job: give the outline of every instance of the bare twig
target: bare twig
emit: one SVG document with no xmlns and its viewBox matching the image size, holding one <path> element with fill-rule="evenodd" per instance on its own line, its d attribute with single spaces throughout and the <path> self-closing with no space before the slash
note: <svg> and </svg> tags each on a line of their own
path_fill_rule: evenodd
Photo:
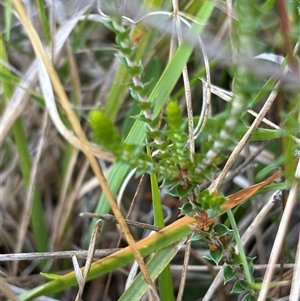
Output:
<svg viewBox="0 0 300 301">
<path fill-rule="evenodd" d="M 187 275 L 188 265 L 189 267 L 189 261 L 191 249 L 191 242 L 192 241 L 188 240 L 185 250 L 184 261 L 183 263 L 181 277 L 179 286 L 179 290 L 177 296 L 176 301 L 181 301 L 183 296 L 185 284 L 186 279 Z"/>
<path fill-rule="evenodd" d="M 91 213 L 87 212 L 83 212 L 79 214 L 81 215 L 79 216 L 94 218 L 103 219 L 103 220 L 115 223 L 119 223 L 118 221 L 113 215 L 109 214 L 103 214 L 105 215 Z M 145 229 L 153 231 L 158 231 L 162 229 L 159 227 L 144 223 L 134 221 L 126 219 L 123 221 L 125 221 L 127 225 L 142 229 Z"/>
<path fill-rule="evenodd" d="M 211 265 L 210 267 L 203 265 L 189 265 L 187 269 L 188 272 L 198 272 L 209 271 L 212 269 L 216 271 L 218 271 L 222 269 L 224 267 L 220 266 L 215 266 Z M 258 271 L 261 270 L 266 270 L 268 266 L 268 264 L 255 264 L 257 265 L 253 265 L 254 270 Z M 174 271 L 182 271 L 182 265 L 177 265 L 173 264 L 172 266 L 171 264 L 171 270 Z M 296 264 L 285 264 L 284 267 L 286 270 L 295 268 Z M 280 269 L 280 264 L 276 264 L 275 267 L 275 269 Z"/>
<path fill-rule="evenodd" d="M 2 254 L 0 254 L 0 261 L 21 261 L 28 260 L 32 261 L 32 260 L 55 259 L 70 258 L 74 256 L 78 258 L 86 258 L 88 255 L 88 251 L 84 250 L 71 250 L 67 251 L 47 252 L 22 253 Z M 102 258 L 114 253 L 120 250 L 120 248 L 112 248 L 114 249 L 109 249 L 101 250 L 99 249 L 95 250 L 94 258 Z"/>
<path fill-rule="evenodd" d="M 300 277 L 300 233 L 298 239 L 297 253 L 296 251 L 295 265 L 293 271 L 293 276 L 291 289 L 290 294 L 290 301 L 296 301 L 300 299 L 299 281 Z M 285 265 L 284 266 L 285 268 Z"/>
<path fill-rule="evenodd" d="M 82 281 L 78 281 L 79 286 L 79 288 L 75 301 L 79 301 L 82 300 L 82 296 L 87 278 L 93 259 L 96 247 L 96 245 L 99 239 L 101 231 L 102 225 L 102 220 L 98 220 L 94 226 L 89 246 L 88 254 L 86 262 L 83 273 L 83 277 L 81 279 L 79 276 L 78 280 L 80 279 Z M 76 256 L 72 256 L 73 262 L 77 262 Z M 80 273 L 81 275 L 81 270 L 79 269 L 80 270 L 76 272 L 76 268 L 75 269 L 75 273 L 79 275 Z M 74 267 L 77 267 L 77 265 L 74 265 Z"/>
<path fill-rule="evenodd" d="M 262 287 L 257 301 L 264 301 L 266 298 L 269 289 L 269 285 L 271 281 L 274 271 L 274 267 L 277 261 L 281 251 L 281 246 L 285 236 L 289 220 L 296 203 L 298 190 L 298 183 L 294 182 L 290 191 L 287 201 L 285 209 L 283 213 L 281 221 L 279 227 L 272 250 L 267 270 L 263 279 Z"/>
<path fill-rule="evenodd" d="M 195 152 L 194 135 L 193 113 L 192 104 L 191 93 L 191 89 L 190 85 L 188 72 L 187 65 L 185 65 L 182 71 L 184 85 L 185 97 L 187 109 L 188 122 L 189 142 L 190 159 L 193 161 L 193 157 Z M 181 24 L 179 14 L 178 16 L 179 9 L 177 0 L 172 0 L 173 6 L 173 16 L 175 19 L 175 23 L 177 35 L 178 42 L 179 46 L 182 43 L 183 39 Z"/>
<path fill-rule="evenodd" d="M 220 186 L 224 180 L 228 172 L 235 161 L 255 130 L 259 125 L 264 116 L 266 115 L 274 101 L 277 95 L 277 89 L 280 84 L 280 80 L 276 85 L 274 89 L 269 96 L 264 105 L 246 133 L 235 148 L 228 159 L 221 173 L 214 182 L 210 185 L 209 189 L 210 193 L 214 193 Z"/>
</svg>

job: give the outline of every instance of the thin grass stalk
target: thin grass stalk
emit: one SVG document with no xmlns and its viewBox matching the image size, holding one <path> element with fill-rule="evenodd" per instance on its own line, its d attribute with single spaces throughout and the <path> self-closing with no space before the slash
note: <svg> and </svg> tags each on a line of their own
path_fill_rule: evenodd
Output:
<svg viewBox="0 0 300 301">
<path fill-rule="evenodd" d="M 191 96 L 191 92 L 188 73 L 187 65 L 185 65 L 183 71 L 183 76 L 185 91 L 187 109 L 188 117 L 189 140 L 189 144 L 190 156 L 192 163 L 193 161 L 193 157 L 195 152 L 194 133 L 193 114 Z M 191 249 L 191 241 L 188 239 L 185 250 L 184 257 L 183 268 L 180 280 L 179 288 L 177 296 L 176 301 L 181 301 L 183 296 L 186 279 L 187 273 L 187 268 L 189 264 L 190 253 Z M 175 24 L 177 31 L 178 36 L 178 40 L 179 46 L 182 41 L 182 35 L 181 31 L 180 18 L 178 17 L 178 13 L 179 9 L 177 0 L 172 0 L 174 10 Z"/>
<path fill-rule="evenodd" d="M 177 296 L 176 301 L 181 301 L 183 297 L 185 285 L 186 283 L 187 274 L 189 263 L 190 256 L 191 250 L 191 245 L 190 236 L 188 236 L 188 240 L 185 247 L 184 258 L 183 266 L 180 280 L 178 293 Z"/>
<path fill-rule="evenodd" d="M 154 221 L 154 225 L 162 228 L 165 226 L 162 205 L 160 197 L 160 190 L 159 190 L 157 178 L 155 174 L 151 174 L 150 176 L 152 196 L 153 203 Z M 170 300 L 170 301 L 174 300 L 172 275 L 171 271 L 169 263 L 158 277 L 159 291 L 161 300 Z M 148 155 L 150 155 L 149 150 L 148 151 Z"/>
<path fill-rule="evenodd" d="M 192 107 L 191 90 L 187 65 L 185 65 L 182 72 L 184 85 L 185 97 L 187 109 L 188 121 L 189 142 L 190 158 L 191 162 L 193 162 L 194 158 L 195 149 L 194 134 L 193 111 Z M 175 22 L 176 32 L 179 46 L 182 43 L 183 39 L 182 33 L 181 22 L 179 15 L 178 16 L 179 10 L 178 1 L 176 0 L 172 0 L 173 6 L 173 18 L 175 18 Z"/>
<path fill-rule="evenodd" d="M 291 189 L 288 197 L 286 206 L 282 216 L 278 231 L 276 235 L 275 241 L 273 245 L 272 250 L 268 264 L 268 267 L 264 276 L 262 286 L 257 301 L 263 301 L 266 299 L 269 288 L 272 278 L 274 274 L 275 266 L 280 254 L 281 250 L 281 246 L 285 238 L 286 233 L 289 221 L 297 201 L 297 195 L 299 192 L 299 184 L 296 182 L 294 182 Z"/>
<path fill-rule="evenodd" d="M 290 301 L 296 301 L 300 299 L 299 281 L 300 277 L 300 234 L 299 232 L 297 248 L 295 259 L 295 265 L 293 271 L 293 276 L 291 288 L 290 297 Z"/>
<path fill-rule="evenodd" d="M 52 226 L 51 244 L 58 246 L 61 240 L 62 235 L 64 230 L 72 208 L 73 208 L 73 204 L 77 196 L 74 191 L 78 192 L 78 182 L 70 197 L 68 197 L 68 201 L 66 202 L 67 189 L 68 189 L 73 171 L 79 154 L 78 150 L 68 146 L 67 150 L 64 154 L 64 162 L 66 162 L 66 169 L 62 171 L 63 177 L 63 183 L 59 198 L 58 204 L 55 209 Z M 80 105 L 82 101 L 80 94 L 81 88 L 80 84 L 79 73 L 71 47 L 68 42 L 66 48 L 70 63 L 70 73 L 72 89 L 72 100 L 75 105 Z M 81 170 L 80 174 L 78 178 L 82 181 L 85 174 L 82 170 L 87 170 L 88 167 L 85 167 L 86 163 Z M 53 5 L 54 10 L 55 5 Z"/>
<path fill-rule="evenodd" d="M 36 2 L 37 6 L 37 10 L 39 18 L 39 20 L 41 23 L 41 27 L 43 31 L 45 39 L 47 45 L 49 45 L 52 39 L 50 31 L 50 27 L 48 21 L 45 8 L 45 4 L 44 1 L 40 0 L 37 0 Z"/>
<path fill-rule="evenodd" d="M 5 21 L 5 36 L 7 41 L 11 40 L 10 39 L 11 27 L 12 21 L 13 9 L 12 2 L 10 1 L 5 1 L 5 13 L 4 17 Z"/>
<path fill-rule="evenodd" d="M 233 231 L 239 254 L 243 266 L 243 270 L 245 274 L 246 278 L 247 281 L 250 286 L 252 286 L 253 280 L 253 278 L 251 274 L 244 250 L 240 236 L 238 228 L 236 223 L 235 218 L 231 210 L 227 210 L 227 215 L 230 221 Z"/>
<path fill-rule="evenodd" d="M 210 185 L 209 189 L 211 193 L 215 192 L 220 186 L 223 182 L 227 174 L 238 156 L 246 144 L 249 140 L 251 136 L 259 125 L 264 117 L 266 115 L 274 101 L 278 93 L 277 88 L 280 84 L 280 80 L 276 85 L 273 91 L 272 91 L 264 105 L 255 119 L 252 123 L 250 127 L 234 149 L 227 161 L 221 173 L 214 182 Z"/>
</svg>

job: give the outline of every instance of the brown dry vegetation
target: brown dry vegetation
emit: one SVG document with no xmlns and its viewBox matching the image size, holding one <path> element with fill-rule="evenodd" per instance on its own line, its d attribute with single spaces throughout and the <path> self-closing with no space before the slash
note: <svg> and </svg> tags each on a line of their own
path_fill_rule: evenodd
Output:
<svg viewBox="0 0 300 301">
<path fill-rule="evenodd" d="M 115 35 L 100 22 L 85 17 L 99 14 L 94 1 L 68 1 L 54 8 L 48 3 L 42 11 L 39 5 L 42 1 L 29 1 L 26 9 L 30 24 L 19 18 L 18 9 L 19 0 L 1 2 L 2 33 L 1 38 L 1 174 L 0 282 L 1 300 L 26 300 L 19 294 L 33 289 L 48 281 L 52 274 L 62 275 L 74 271 L 70 253 L 61 251 L 76 251 L 79 265 L 85 266 L 87 254 L 80 251 L 88 249 L 91 229 L 91 218 L 78 216 L 80 212 L 95 212 L 104 189 L 99 182 L 99 165 L 107 178 L 115 163 L 113 156 L 99 146 L 80 137 L 80 133 L 85 133 L 91 142 L 91 132 L 88 121 L 88 113 L 95 108 L 105 108 L 125 139 L 135 121 L 130 117 L 139 114 L 139 108 L 129 94 L 129 77 L 126 69 L 115 56 L 117 50 L 114 46 Z M 299 146 L 300 95 L 299 86 L 299 39 L 299 5 L 286 2 L 287 17 L 282 12 L 283 8 L 275 9 L 285 1 L 269 1 L 271 5 L 260 22 L 254 54 L 269 53 L 267 57 L 260 60 L 238 61 L 234 65 L 241 64 L 252 71 L 259 87 L 251 86 L 253 96 L 264 89 L 263 85 L 281 65 L 272 61 L 271 53 L 287 59 L 290 70 L 280 85 L 264 92 L 263 97 L 249 109 L 259 114 L 270 94 L 276 93 L 275 101 L 260 128 L 277 130 L 283 128 L 286 134 L 277 139 L 263 138 L 244 143 L 242 152 L 234 159 L 231 178 L 226 180 L 217 191 L 226 196 L 264 180 L 281 167 L 283 171 L 282 182 L 287 182 L 280 197 L 278 187 L 259 192 L 233 213 L 243 242 L 246 255 L 254 258 L 254 277 L 269 277 L 274 285 L 267 289 L 267 296 L 275 300 L 296 300 L 299 286 L 300 265 L 299 214 L 299 155 L 292 154 Z M 211 118 L 224 110 L 230 95 L 234 70 L 231 54 L 236 50 L 234 46 L 236 11 L 227 6 L 232 2 L 214 1 L 215 6 L 203 33 L 210 67 L 212 87 Z M 175 297 L 183 284 L 184 294 L 181 300 L 201 300 L 206 293 L 206 300 L 241 300 L 241 294 L 230 294 L 233 282 L 223 285 L 220 268 L 202 257 L 208 253 L 208 246 L 204 241 L 192 242 L 185 283 L 181 283 L 186 243 L 182 245 L 170 265 L 173 281 L 173 292 Z M 166 67 L 171 47 L 171 26 L 164 20 L 158 29 L 150 22 L 132 26 L 131 39 L 138 47 L 144 69 L 143 80 L 148 83 L 147 96 L 151 93 Z M 149 176 L 132 177 L 124 186 L 124 191 L 116 194 L 122 214 L 130 220 L 153 224 L 151 184 Z M 85 285 L 82 299 L 90 301 L 103 300 L 117 300 L 122 294 L 133 264 L 129 264 L 93 279 Z M 193 114 L 198 117 L 201 110 L 203 93 L 199 77 L 205 75 L 201 49 L 197 47 L 188 63 L 190 78 Z M 96 246 L 95 259 L 104 257 L 128 245 L 117 224 L 108 222 L 103 226 L 100 239 Z M 31 24 L 35 30 L 54 67 L 53 74 L 47 70 L 53 84 L 45 86 L 55 91 L 55 99 L 47 101 L 41 87 L 48 79 L 38 72 L 43 67 L 37 57 L 37 40 L 30 39 L 28 34 Z M 178 219 L 179 209 L 186 201 L 170 195 L 164 187 L 161 194 L 166 222 L 169 226 Z M 46 298 L 34 300 L 76 300 L 78 285 L 73 286 L 55 294 L 48 292 Z M 202 187 L 208 187 L 220 172 L 243 135 L 233 138 L 235 143 L 221 151 L 225 159 Z M 170 96 L 186 108 L 183 81 L 179 79 Z M 197 14 L 197 1 L 180 1 L 180 10 L 191 15 Z M 130 227 L 134 241 L 139 241 L 148 235 L 149 231 Z M 142 7 L 157 12 L 160 8 L 142 6 L 141 1 L 127 3 L 132 11 Z M 172 11 L 171 1 L 164 1 L 169 3 L 160 4 L 164 11 Z M 247 113 L 244 122 L 250 126 L 255 118 Z M 216 220 L 229 226 L 226 213 Z M 66 94 L 66 104 L 59 91 L 60 84 Z M 45 254 L 38 258 L 36 252 L 53 252 Z M 19 252 L 22 260 L 12 260 Z M 10 27 L 4 16 L 12 18 Z M 75 114 L 68 113 L 67 102 Z M 238 168 L 249 158 L 242 170 Z M 200 143 L 196 139 L 196 153 Z M 90 160 L 94 155 L 98 162 Z M 265 274 L 268 266 L 270 274 Z"/>
</svg>

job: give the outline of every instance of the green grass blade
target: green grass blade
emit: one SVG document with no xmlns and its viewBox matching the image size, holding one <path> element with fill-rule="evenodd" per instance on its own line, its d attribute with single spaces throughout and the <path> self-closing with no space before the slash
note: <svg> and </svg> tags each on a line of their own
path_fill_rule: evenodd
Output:
<svg viewBox="0 0 300 301">
<path fill-rule="evenodd" d="M 249 266 L 247 260 L 242 243 L 240 236 L 239 231 L 236 224 L 234 215 L 231 210 L 228 210 L 227 214 L 231 224 L 231 226 L 233 230 L 234 235 L 237 246 L 242 263 L 244 272 L 247 280 L 247 282 L 251 287 L 253 284 L 253 278 L 250 272 Z"/>
<path fill-rule="evenodd" d="M 147 265 L 148 270 L 153 281 L 158 277 L 161 272 L 165 270 L 165 268 L 177 253 L 179 249 L 180 244 L 172 245 L 157 252 L 151 259 Z M 140 272 L 139 274 L 134 280 L 130 286 L 123 294 L 119 299 L 119 301 L 125 301 L 129 300 L 132 301 L 136 301 L 140 300 L 143 295 L 147 290 L 147 286 Z M 161 300 L 169 300 L 169 301 L 174 299 L 173 294 L 173 288 L 172 286 L 170 292 L 169 290 L 169 295 L 162 295 L 161 290 L 159 291 Z M 165 290 L 170 289 L 166 285 L 168 284 L 164 282 Z M 173 297 L 170 300 L 170 294 Z"/>
<path fill-rule="evenodd" d="M 12 1 L 10 0 L 6 0 L 5 7 L 5 30 L 6 40 L 9 41 L 10 37 L 11 26 L 12 18 L 12 12 L 13 14 L 12 5 Z"/>
<path fill-rule="evenodd" d="M 160 193 L 158 185 L 157 178 L 155 174 L 151 174 L 150 177 L 151 185 L 152 199 L 153 203 L 154 221 L 155 226 L 162 227 L 166 226 L 165 225 L 164 220 L 163 210 L 160 197 Z"/>
<path fill-rule="evenodd" d="M 38 8 L 38 12 L 40 16 L 40 19 L 42 24 L 41 28 L 43 29 L 46 42 L 49 44 L 51 40 L 50 26 L 49 25 L 47 15 L 46 16 L 45 4 L 43 0 L 38 0 L 36 1 Z"/>
<path fill-rule="evenodd" d="M 165 227 L 163 211 L 160 195 L 160 192 L 158 184 L 156 174 L 151 174 L 150 176 L 152 196 L 153 205 L 154 219 L 154 224 L 159 227 Z M 158 279 L 159 291 L 161 300 L 167 300 L 171 301 L 174 300 L 173 289 L 173 284 L 170 266 L 166 264 L 166 266 L 161 272 Z M 149 270 L 149 271 L 151 275 L 151 270 Z M 164 260 L 163 258 L 162 256 L 162 260 Z"/>
</svg>

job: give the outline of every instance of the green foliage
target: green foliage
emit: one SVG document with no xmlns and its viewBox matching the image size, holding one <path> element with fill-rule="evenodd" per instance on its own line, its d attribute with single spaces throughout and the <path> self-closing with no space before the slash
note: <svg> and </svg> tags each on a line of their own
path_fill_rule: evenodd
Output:
<svg viewBox="0 0 300 301">
<path fill-rule="evenodd" d="M 207 233 L 203 231 L 199 232 L 193 232 L 191 236 L 190 241 L 200 241 L 204 239 L 208 236 L 208 233 Z"/>
<path fill-rule="evenodd" d="M 191 217 L 195 215 L 195 210 L 193 205 L 189 202 L 188 202 L 183 205 L 183 206 L 179 208 L 180 210 L 180 215 L 186 215 Z"/>
<path fill-rule="evenodd" d="M 143 152 L 142 148 L 133 144 L 128 144 L 122 141 L 120 136 L 112 121 L 105 115 L 103 111 L 95 110 L 91 112 L 89 118 L 94 140 L 100 144 L 103 148 L 112 152 L 117 159 L 128 164 L 133 168 L 137 168 L 139 173 L 145 172 L 149 173 L 156 172 L 159 179 L 163 179 L 169 181 L 168 185 L 165 181 L 164 185 L 171 186 L 170 193 L 182 198 L 190 194 L 195 185 L 189 180 L 189 174 L 195 167 L 190 160 L 190 154 L 186 146 L 187 140 L 187 135 L 185 131 L 186 126 L 186 122 L 182 116 L 182 112 L 179 106 L 176 102 L 169 102 L 166 107 L 166 115 L 165 117 L 166 127 L 161 130 L 152 128 L 152 121 L 140 115 L 138 119 L 147 123 L 150 129 L 147 133 L 152 142 L 148 142 L 148 146 L 158 151 L 155 161 Z M 207 206 L 212 205 L 215 207 L 221 204 L 222 198 L 215 197 L 209 202 L 207 199 Z M 142 107 L 147 110 L 150 108 L 149 103 L 142 103 Z"/>
<path fill-rule="evenodd" d="M 215 5 L 213 1 L 192 1 L 182 16 L 189 13 L 189 22 L 193 22 L 192 28 L 167 65 L 165 42 L 170 36 L 164 37 L 158 29 L 149 30 L 151 22 L 128 26 L 129 20 L 121 19 L 122 9 L 118 10 L 121 1 L 100 0 L 100 5 L 104 4 L 105 24 L 115 35 L 115 52 L 120 64 L 112 73 L 111 88 L 101 90 L 101 95 L 105 95 L 103 111 L 97 110 L 91 112 L 89 118 L 93 138 L 101 147 L 114 155 L 115 159 L 108 180 L 111 191 L 116 195 L 129 169 L 136 169 L 136 175 L 150 174 L 155 225 L 165 227 L 159 185 L 168 189 L 169 194 L 185 201 L 180 210 L 182 215 L 193 217 L 196 224 L 181 226 L 173 232 L 172 225 L 161 236 L 155 234 L 157 239 L 142 247 L 141 256 L 153 255 L 148 267 L 154 278 L 159 277 L 160 296 L 165 300 L 173 299 L 170 269 L 164 275 L 165 267 L 176 253 L 177 244 L 189 234 L 192 242 L 200 240 L 206 243 L 209 249 L 207 258 L 217 265 L 223 265 L 224 283 L 233 282 L 232 293 L 242 294 L 244 300 L 255 300 L 257 291 L 261 288 L 261 279 L 253 279 L 253 258 L 246 257 L 233 213 L 230 219 L 232 230 L 222 224 L 214 224 L 214 219 L 221 215 L 220 207 L 227 199 L 216 192 L 210 193 L 213 189 L 205 189 L 218 175 L 236 144 L 250 128 L 252 117 L 245 116 L 248 108 L 260 109 L 262 103 L 275 88 L 276 78 L 272 76 L 265 84 L 252 65 L 252 50 L 258 50 L 261 45 L 257 44 L 257 36 L 273 36 L 258 31 L 263 23 L 262 16 L 265 12 L 272 16 L 274 1 L 269 1 L 265 4 L 243 0 L 235 2 L 234 12 L 237 16 L 234 20 L 231 39 L 234 65 L 230 70 L 222 64 L 223 72 L 232 75 L 233 100 L 224 106 L 213 97 L 210 115 L 203 130 L 196 140 L 196 154 L 190 152 L 187 129 L 188 120 L 184 115 L 180 106 L 184 88 L 180 87 L 181 71 L 188 62 L 194 47 L 194 42 L 211 15 Z M 284 154 L 263 170 L 259 165 L 257 176 L 262 180 L 275 169 L 284 164 L 286 182 L 268 186 L 259 192 L 275 189 L 287 189 L 295 179 L 294 152 L 298 146 L 295 137 L 299 137 L 299 113 L 298 94 L 288 87 L 286 113 L 280 112 L 282 129 L 257 128 L 248 141 L 263 141 L 281 138 Z M 82 55 L 82 49 L 92 50 L 88 57 L 101 64 L 100 70 L 109 71 L 108 59 L 99 59 L 98 51 L 107 52 L 105 43 L 95 44 L 95 34 L 92 29 L 98 26 L 95 22 L 87 28 L 94 16 L 87 14 L 74 32 L 73 40 L 70 39 L 70 57 Z M 52 294 L 77 284 L 73 273 L 59 277 L 51 273 L 43 275 L 53 281 L 20 296 L 21 301 L 47 294 Z M 33 233 L 38 251 L 48 247 L 46 231 L 41 200 L 38 193 L 31 212 Z M 112 256 L 92 265 L 89 277 L 93 279 L 133 261 L 134 257 L 130 251 L 121 251 L 116 257 Z M 28 177 L 31 166 L 27 143 L 21 143 L 26 137 L 23 131 L 23 124 L 19 120 L 14 124 L 13 133 L 20 160 L 19 168 L 23 174 L 23 181 L 28 187 Z M 18 85 L 22 86 L 21 75 L 15 76 L 5 69 L 13 65 L 5 58 L 9 64 L 0 70 L 5 100 L 10 101 L 11 94 L 6 92 Z M 46 13 L 42 11 L 43 1 L 37 0 L 37 7 L 42 41 L 52 46 L 53 42 Z M 120 299 L 139 299 L 147 289 L 142 277 L 138 276 L 132 285 Z M 189 69 L 191 77 L 190 83 L 198 86 L 199 78 L 205 75 L 204 67 L 198 70 L 198 56 L 188 63 L 196 67 Z M 7 39 L 15 29 L 11 27 L 13 8 L 7 0 L 5 30 Z M 63 68 L 57 66 L 62 81 L 69 83 L 69 60 L 64 60 Z M 213 67 L 219 62 L 217 57 L 210 64 L 214 89 L 231 83 L 220 83 L 214 73 Z M 96 213 L 106 213 L 110 210 L 103 193 L 96 209 Z M 193 89 L 193 109 L 196 115 L 202 103 L 196 102 L 200 93 Z M 91 80 L 80 77 L 85 68 L 80 68 L 71 75 L 82 80 L 82 86 Z M 44 101 L 37 92 L 30 91 L 41 104 L 40 108 L 45 109 Z M 154 5 L 149 11 L 154 12 L 164 1 L 147 1 Z M 71 163 L 72 153 L 65 151 L 62 157 L 67 157 Z M 293 30 L 287 36 L 296 40 L 298 36 Z M 114 124 L 117 116 L 122 135 Z M 66 166 L 62 176 L 71 174 Z M 142 28 L 141 36 L 135 35 L 138 28 Z M 214 13 L 214 18 L 223 17 L 221 13 Z M 65 190 L 72 190 L 72 184 L 66 185 Z M 66 116 L 58 116 L 67 124 Z M 279 89 L 286 90 L 285 81 Z M 233 246 L 236 242 L 238 250 L 236 254 Z M 100 95 L 96 90 L 90 95 Z M 124 120 L 134 120 L 125 125 Z M 134 102 L 135 110 L 129 108 Z M 272 46 L 280 50 L 277 44 Z M 31 82 L 29 90 L 34 86 Z M 81 64 L 81 59 L 75 62 Z M 70 94 L 73 100 L 73 90 Z"/>
<path fill-rule="evenodd" d="M 244 300 L 252 300 L 253 296 L 251 275 L 253 268 L 252 259 L 246 258 L 243 253 L 235 254 L 231 246 L 234 236 L 237 241 L 241 241 L 235 229 L 232 230 L 221 224 L 210 226 L 210 219 L 220 214 L 220 206 L 225 202 L 226 198 L 217 194 L 211 194 L 208 189 L 201 191 L 200 184 L 211 177 L 218 168 L 216 167 L 226 158 L 222 151 L 233 144 L 234 139 L 239 139 L 250 129 L 247 124 L 240 121 L 249 106 L 258 103 L 266 94 L 265 88 L 254 90 L 258 83 L 257 79 L 253 76 L 242 66 L 238 66 L 234 71 L 233 89 L 235 93 L 232 103 L 227 106 L 226 111 L 218 116 L 209 119 L 199 142 L 201 153 L 193 154 L 192 160 L 188 146 L 187 119 L 182 116 L 182 111 L 177 101 L 171 101 L 167 103 L 164 115 L 160 115 L 155 111 L 153 103 L 149 102 L 145 90 L 145 85 L 141 80 L 144 70 L 140 60 L 135 63 L 136 48 L 132 46 L 129 37 L 129 30 L 121 26 L 119 19 L 113 18 L 106 24 L 116 35 L 116 42 L 119 53 L 118 57 L 120 61 L 127 69 L 132 81 L 129 87 L 132 98 L 138 103 L 142 113 L 135 117 L 137 121 L 144 123 L 147 128 L 145 145 L 151 149 L 152 157 L 140 146 L 123 142 L 111 122 L 104 117 L 98 128 L 110 127 L 101 139 L 99 130 L 98 141 L 103 147 L 111 151 L 119 161 L 126 163 L 132 168 L 137 168 L 137 175 L 144 172 L 157 175 L 158 180 L 162 182 L 161 187 L 169 187 L 169 194 L 182 198 L 187 198 L 189 202 L 185 203 L 181 208 L 181 215 L 203 218 L 203 211 L 207 216 L 207 225 L 203 220 L 204 229 L 196 225 L 192 227 L 193 233 L 191 237 L 191 241 L 203 240 L 207 242 L 210 250 L 206 258 L 213 261 L 217 265 L 225 261 L 224 272 L 225 283 L 237 278 L 232 290 L 233 293 L 249 292 L 245 295 Z M 283 135 L 282 131 L 258 128 L 249 139 L 257 141 L 275 139 Z M 254 33 L 249 32 L 249 24 L 241 24 L 240 29 L 241 33 L 238 42 L 241 51 L 248 55 L 248 51 L 243 43 L 250 43 Z M 240 11 L 244 11 L 249 5 L 244 3 L 239 6 Z M 258 10 L 251 10 L 249 19 L 258 14 Z M 208 135 L 214 136 L 216 140 L 207 140 Z M 268 86 L 274 85 L 274 81 L 269 81 Z M 163 128 L 159 128 L 158 124 L 163 124 Z"/>
<path fill-rule="evenodd" d="M 205 210 L 211 209 L 214 210 L 218 210 L 220 207 L 225 201 L 226 200 L 225 197 L 219 196 L 215 196 L 209 193 L 210 192 L 206 189 L 199 193 L 196 200 L 197 204 L 201 205 L 201 207 Z"/>
<path fill-rule="evenodd" d="M 225 251 L 221 248 L 214 251 L 210 250 L 209 249 L 209 254 L 204 256 L 204 258 L 212 261 L 217 265 L 219 265 L 219 264 L 223 257 L 223 252 Z"/>
<path fill-rule="evenodd" d="M 226 235 L 233 232 L 232 231 L 232 230 L 225 226 L 226 225 L 221 224 L 217 224 L 215 225 L 214 226 L 214 231 L 220 236 Z"/>
<path fill-rule="evenodd" d="M 172 245 L 157 252 L 151 258 L 147 264 L 147 268 L 148 268 L 151 274 L 151 279 L 156 279 L 160 273 L 164 273 L 166 266 L 179 250 L 176 245 L 174 246 Z M 142 273 L 140 273 L 134 280 L 127 290 L 123 293 L 119 300 L 124 301 L 130 300 L 132 301 L 137 300 L 135 301 L 141 300 L 142 296 L 147 290 L 147 286 L 144 280 Z M 167 300 L 173 300 L 173 292 L 169 290 L 169 294 L 167 294 L 168 298 Z M 164 282 L 163 285 L 167 287 L 168 279 L 164 278 Z"/>
<path fill-rule="evenodd" d="M 241 301 L 256 301 L 257 300 L 256 296 L 252 295 L 254 294 L 249 293 L 247 294 L 243 297 Z"/>
<path fill-rule="evenodd" d="M 93 139 L 103 147 L 111 152 L 118 158 L 120 154 L 120 147 L 122 144 L 121 138 L 114 125 L 112 121 L 105 115 L 103 111 L 97 110 L 92 110 L 89 115 L 90 125 L 93 131 Z"/>
<path fill-rule="evenodd" d="M 231 293 L 235 293 L 238 294 L 242 293 L 246 291 L 249 291 L 251 288 L 246 281 L 240 280 L 239 280 L 235 282 L 232 289 Z"/>
<path fill-rule="evenodd" d="M 47 279 L 50 280 L 56 280 L 60 278 L 61 276 L 61 275 L 50 273 L 39 273 Z"/>
<path fill-rule="evenodd" d="M 255 283 L 260 283 L 262 279 L 255 279 L 254 283 L 250 283 L 247 281 L 245 279 L 244 273 L 242 269 L 240 264 L 241 260 L 239 256 L 240 255 L 235 255 L 233 259 L 231 261 L 227 261 L 223 266 L 224 284 L 228 283 L 234 279 L 236 279 L 232 288 L 231 293 L 242 294 L 240 293 L 248 292 L 245 296 L 246 300 L 256 300 L 256 287 Z M 247 258 L 247 261 L 250 266 L 251 273 L 253 273 L 253 267 L 252 263 L 254 258 Z"/>
<path fill-rule="evenodd" d="M 183 68 L 187 62 L 193 50 L 194 44 L 184 42 L 179 47 L 165 69 L 163 73 L 158 79 L 157 83 L 151 91 L 149 98 L 149 103 L 153 103 L 153 114 L 154 119 L 159 116 L 165 104 L 177 82 L 181 74 Z M 214 7 L 211 2 L 204 2 L 196 13 L 196 17 L 199 23 L 194 23 L 190 31 L 190 35 L 198 34 L 202 31 L 209 17 L 210 17 Z M 128 170 L 128 166 L 123 164 L 116 163 L 113 167 L 109 175 L 108 182 L 113 193 L 116 193 L 122 184 Z M 145 139 L 146 132 L 145 127 L 145 123 L 136 120 L 125 141 L 131 143 L 142 144 Z M 97 213 L 106 213 L 110 210 L 108 203 L 104 194 L 102 194 L 95 211 Z M 112 93 L 110 96 L 111 103 L 115 101 L 119 94 Z M 120 80 L 128 77 L 124 77 L 118 76 L 114 84 L 118 84 Z M 106 106 L 108 111 L 112 111 L 115 106 Z M 90 224 L 89 233 L 91 233 L 93 228 L 93 223 Z M 110 91 L 117 91 L 117 89 L 113 89 Z M 122 68 L 122 75 L 124 71 Z"/>
<path fill-rule="evenodd" d="M 224 264 L 223 267 L 224 284 L 226 284 L 227 283 L 236 277 L 237 276 L 237 272 L 236 270 L 232 268 L 233 267 L 227 264 Z"/>
<path fill-rule="evenodd" d="M 179 183 L 179 185 L 177 185 L 172 189 L 170 190 L 170 194 L 180 198 L 180 199 L 186 197 L 190 195 L 193 188 L 193 186 L 190 186 L 182 185 L 182 183 Z"/>
<path fill-rule="evenodd" d="M 12 1 L 6 1 L 5 6 L 6 4 L 5 15 L 5 20 L 6 36 L 6 40 L 9 41 L 10 37 L 10 35 L 12 19 L 13 12 L 12 7 Z"/>
<path fill-rule="evenodd" d="M 167 136 L 170 140 L 170 146 L 169 144 L 168 149 L 170 156 L 174 163 L 176 162 L 182 168 L 186 167 L 189 160 L 190 155 L 188 149 L 186 148 L 186 144 L 188 140 L 187 134 L 185 132 L 186 124 L 186 120 L 182 117 L 182 113 L 180 108 L 177 102 L 172 101 L 167 104 L 166 109 L 166 115 L 165 119 L 168 125 L 167 131 L 166 132 Z"/>
</svg>

